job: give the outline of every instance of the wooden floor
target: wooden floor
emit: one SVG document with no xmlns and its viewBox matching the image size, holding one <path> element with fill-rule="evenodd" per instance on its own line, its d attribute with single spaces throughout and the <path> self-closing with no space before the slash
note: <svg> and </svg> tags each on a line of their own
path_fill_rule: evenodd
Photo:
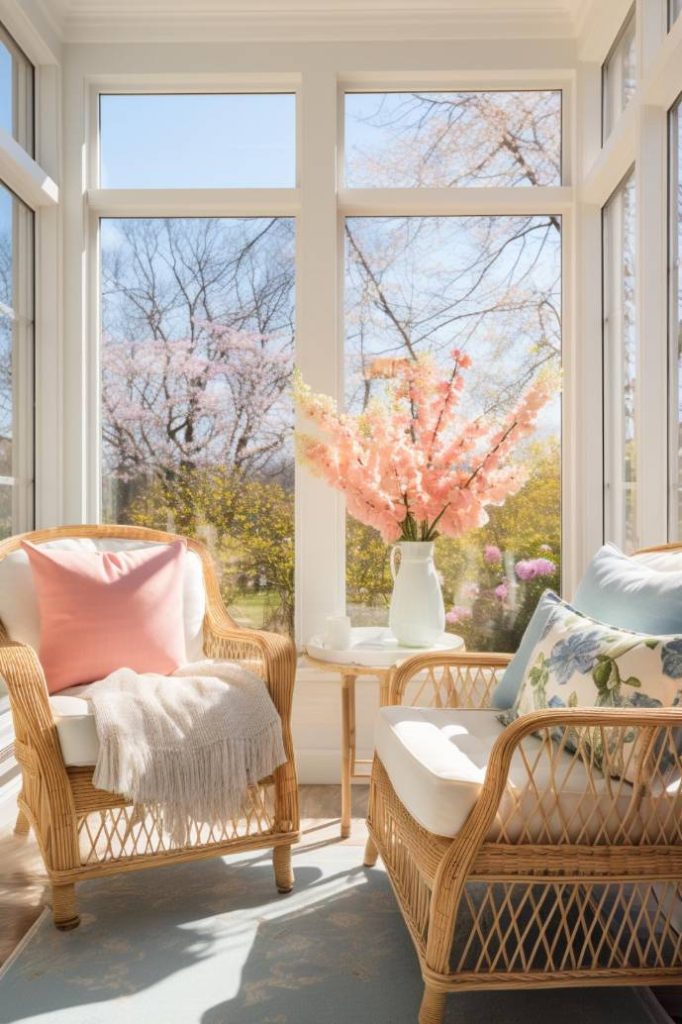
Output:
<svg viewBox="0 0 682 1024">
<path fill-rule="evenodd" d="M 26 837 L 16 836 L 5 828 L 0 834 L 0 965 L 6 959 L 40 913 L 44 901 L 46 878 L 36 843 L 32 835 Z M 360 859 L 367 835 L 365 821 L 368 787 L 362 784 L 353 786 L 352 803 L 353 824 L 350 838 L 340 840 L 340 786 L 301 786 L 302 845 L 314 846 L 334 841 L 357 846 Z"/>
</svg>

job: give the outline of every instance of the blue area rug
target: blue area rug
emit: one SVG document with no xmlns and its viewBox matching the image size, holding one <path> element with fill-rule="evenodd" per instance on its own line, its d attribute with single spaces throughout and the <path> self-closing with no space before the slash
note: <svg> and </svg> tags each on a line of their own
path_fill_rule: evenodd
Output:
<svg viewBox="0 0 682 1024">
<path fill-rule="evenodd" d="M 0 1024 L 41 1021 L 57 1024 L 366 1024 L 415 1024 L 422 988 L 416 957 L 382 868 L 363 869 L 360 848 L 333 844 L 295 851 L 296 890 L 286 897 L 276 894 L 269 853 L 136 872 L 81 884 L 78 890 L 83 925 L 71 933 L 58 933 L 46 914 L 0 981 Z M 632 989 L 573 989 L 519 993 L 462 993 L 449 996 L 447 1020 L 461 1024 L 606 1024 L 646 1024 L 667 1019 L 654 1013 L 653 997 Z"/>
</svg>

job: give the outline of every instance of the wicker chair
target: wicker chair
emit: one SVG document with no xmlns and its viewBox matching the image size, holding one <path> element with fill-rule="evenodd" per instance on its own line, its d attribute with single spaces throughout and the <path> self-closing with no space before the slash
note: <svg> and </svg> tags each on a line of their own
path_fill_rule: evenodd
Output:
<svg viewBox="0 0 682 1024">
<path fill-rule="evenodd" d="M 379 730 L 371 780 L 365 865 L 372 866 L 381 854 L 417 953 L 425 986 L 419 1017 L 420 1024 L 442 1024 L 447 992 L 461 990 L 602 985 L 682 984 L 682 788 L 680 784 L 682 709 L 549 709 L 524 716 L 498 732 L 480 761 L 483 778 L 469 790 L 470 807 L 447 837 L 422 826 L 408 808 L 395 791 L 410 785 L 419 766 L 408 758 L 408 775 L 387 768 L 379 755 Z M 394 672 L 388 707 L 379 710 L 384 719 L 436 718 L 436 712 L 406 710 L 411 691 L 433 694 L 432 707 L 458 709 L 440 713 L 474 734 L 496 683 L 510 657 L 504 654 L 453 654 L 414 655 Z M 606 753 L 602 770 L 595 767 L 584 727 L 600 730 Z M 565 744 L 568 724 L 579 739 L 575 750 Z M 635 783 L 621 781 L 636 768 Z M 637 757 L 636 764 L 623 764 L 623 757 Z M 629 743 L 634 731 L 642 742 Z"/>
<path fill-rule="evenodd" d="M 81 880 L 126 871 L 272 846 L 275 880 L 280 893 L 292 890 L 291 846 L 299 836 L 298 794 L 290 724 L 295 668 L 295 649 L 289 638 L 236 626 L 223 606 L 211 557 L 201 543 L 189 538 L 187 547 L 201 558 L 205 591 L 203 649 L 205 656 L 245 662 L 264 679 L 281 718 L 287 762 L 250 791 L 239 819 L 219 828 L 193 823 L 191 843 L 179 848 L 158 827 L 151 809 L 142 820 L 123 797 L 96 789 L 92 783 L 93 767 L 66 766 L 41 665 L 33 648 L 11 640 L 0 622 L 0 675 L 7 683 L 15 731 L 15 752 L 23 774 L 16 831 L 23 834 L 33 827 L 52 887 L 52 908 L 55 925 L 64 931 L 79 925 L 74 885 Z M 0 562 L 17 549 L 24 538 L 35 544 L 67 538 L 89 538 L 103 543 L 113 538 L 123 542 L 166 543 L 178 538 L 170 534 L 128 526 L 77 526 L 38 531 L 0 543 Z"/>
</svg>

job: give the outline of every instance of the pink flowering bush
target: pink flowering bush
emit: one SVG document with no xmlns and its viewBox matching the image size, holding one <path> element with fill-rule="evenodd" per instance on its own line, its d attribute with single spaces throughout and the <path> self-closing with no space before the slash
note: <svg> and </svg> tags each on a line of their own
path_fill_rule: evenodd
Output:
<svg viewBox="0 0 682 1024">
<path fill-rule="evenodd" d="M 541 594 L 548 587 L 559 588 L 559 562 L 543 555 L 516 559 L 511 552 L 502 550 L 496 545 L 486 544 L 479 550 L 478 577 L 474 590 L 469 584 L 458 589 L 457 601 L 446 615 L 446 620 L 453 630 L 463 636 L 469 649 L 488 650 L 493 637 L 496 649 L 515 651 Z M 537 550 L 552 554 L 551 546 L 542 544 Z M 496 554 L 495 558 L 490 557 L 493 547 Z M 465 601 L 471 593 L 471 601 Z"/>
<path fill-rule="evenodd" d="M 345 494 L 349 515 L 379 531 L 384 541 L 431 541 L 441 534 L 456 538 L 488 522 L 487 507 L 503 505 L 508 496 L 516 493 L 527 480 L 526 470 L 512 457 L 518 443 L 532 433 L 539 412 L 555 391 L 551 374 L 539 374 L 502 422 L 487 414 L 469 418 L 460 411 L 466 371 L 471 364 L 470 357 L 455 348 L 452 353 L 452 365 L 447 375 L 431 358 L 376 360 L 370 374 L 387 380 L 385 398 L 372 400 L 362 413 L 342 413 L 330 397 L 313 393 L 298 374 L 293 389 L 299 410 L 316 432 L 297 434 L 298 455 L 305 464 L 329 484 Z"/>
<path fill-rule="evenodd" d="M 486 545 L 484 551 L 484 558 L 485 562 L 492 565 L 501 563 L 502 558 L 502 554 L 499 547 L 496 545 Z"/>
</svg>

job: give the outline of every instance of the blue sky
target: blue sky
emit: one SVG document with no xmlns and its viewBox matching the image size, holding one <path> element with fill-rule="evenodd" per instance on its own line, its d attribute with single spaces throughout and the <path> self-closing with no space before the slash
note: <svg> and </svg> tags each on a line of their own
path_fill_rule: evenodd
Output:
<svg viewBox="0 0 682 1024">
<path fill-rule="evenodd" d="M 295 96 L 291 94 L 185 94 L 181 95 L 110 95 L 101 97 L 101 187 L 125 188 L 264 187 L 295 187 Z"/>
</svg>

